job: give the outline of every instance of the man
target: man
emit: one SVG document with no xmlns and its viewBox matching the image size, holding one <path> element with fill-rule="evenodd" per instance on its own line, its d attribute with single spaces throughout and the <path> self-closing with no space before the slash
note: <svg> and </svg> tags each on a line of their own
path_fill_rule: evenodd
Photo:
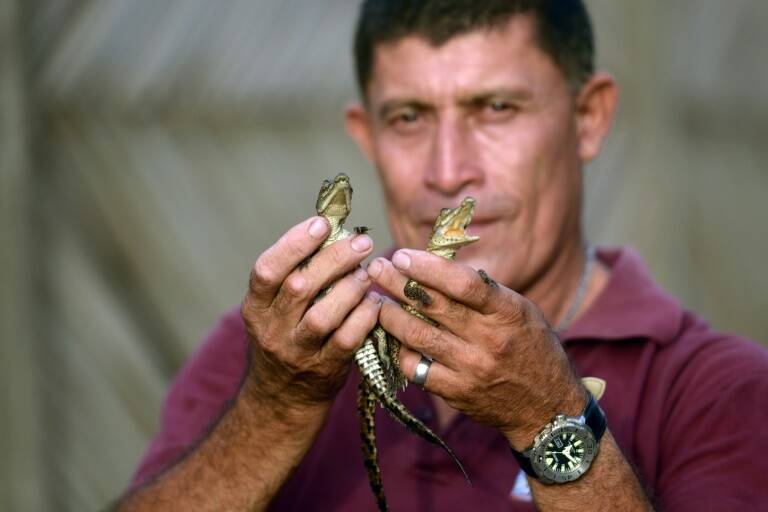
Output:
<svg viewBox="0 0 768 512">
<path fill-rule="evenodd" d="M 455 263 L 418 250 L 402 249 L 361 269 L 358 265 L 374 250 L 367 235 L 357 235 L 319 252 L 305 269 L 298 265 L 320 245 L 329 228 L 321 218 L 311 218 L 293 227 L 255 261 L 243 307 L 225 319 L 177 377 L 163 412 L 163 425 L 120 508 L 129 510 L 278 510 L 374 510 L 358 448 L 354 395 L 358 377 L 349 371 L 352 354 L 376 321 L 402 341 L 401 368 L 412 379 L 424 353 L 435 361 L 421 367 L 425 392 L 412 385 L 402 396 L 406 405 L 439 432 L 465 463 L 476 484 L 469 488 L 444 454 L 381 417 L 379 439 L 385 488 L 393 510 L 649 510 L 655 501 L 667 510 L 741 510 L 765 506 L 768 484 L 763 423 L 768 417 L 768 356 L 753 344 L 714 333 L 653 283 L 636 256 L 625 250 L 586 251 L 581 229 L 582 166 L 597 156 L 612 119 L 618 91 L 611 77 L 593 70 L 592 34 L 584 7 L 578 0 L 376 1 L 364 3 L 354 47 L 363 101 L 346 109 L 346 129 L 380 172 L 392 234 L 398 247 L 422 247 L 439 208 L 456 205 L 466 194 L 477 198 L 478 208 L 471 229 L 482 240 L 461 250 Z M 586 419 L 600 449 L 596 457 L 575 481 L 545 484 L 541 464 L 524 453 L 556 415 Z M 434 329 L 368 288 L 373 284 L 400 301 L 407 278 L 421 282 L 432 300 L 419 308 L 443 326 Z M 608 382 L 601 404 L 609 425 L 602 436 L 601 416 L 576 376 L 598 376 Z M 551 451 L 550 459 L 563 467 L 580 466 L 572 445 Z M 313 305 L 313 297 L 332 282 L 336 284 L 324 299 Z M 482 268 L 498 283 L 486 281 L 474 270 Z"/>
</svg>

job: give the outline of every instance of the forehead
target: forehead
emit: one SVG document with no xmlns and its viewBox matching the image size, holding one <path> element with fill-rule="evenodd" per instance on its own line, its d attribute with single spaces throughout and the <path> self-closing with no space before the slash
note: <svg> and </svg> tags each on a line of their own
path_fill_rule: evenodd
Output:
<svg viewBox="0 0 768 512">
<path fill-rule="evenodd" d="M 367 89 L 369 99 L 382 101 L 399 96 L 417 96 L 421 97 L 471 94 L 478 89 L 506 88 L 510 87 L 536 89 L 552 85 L 553 80 L 565 83 L 564 78 L 549 55 L 539 47 L 536 37 L 536 24 L 534 18 L 528 15 L 516 15 L 500 28 L 482 29 L 455 36 L 440 46 L 435 46 L 425 38 L 418 36 L 407 36 L 392 42 L 377 45 L 372 77 Z"/>
</svg>

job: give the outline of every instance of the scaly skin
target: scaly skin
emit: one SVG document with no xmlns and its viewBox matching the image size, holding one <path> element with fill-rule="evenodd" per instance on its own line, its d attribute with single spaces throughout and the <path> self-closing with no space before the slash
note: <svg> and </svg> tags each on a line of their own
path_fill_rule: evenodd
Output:
<svg viewBox="0 0 768 512">
<path fill-rule="evenodd" d="M 370 333 L 361 349 L 354 355 L 363 375 L 369 367 L 377 369 L 373 382 L 363 379 L 359 389 L 358 410 L 362 425 L 361 435 L 365 462 L 370 484 L 380 510 L 388 511 L 378 460 L 375 433 L 375 404 L 377 398 L 390 414 L 408 429 L 431 443 L 441 446 L 453 459 L 467 480 L 471 482 L 459 459 L 438 435 L 417 419 L 398 401 L 393 398 L 398 388 L 405 388 L 407 380 L 399 369 L 399 342 L 380 326 L 376 326 Z M 457 208 L 444 208 L 434 223 L 427 250 L 444 258 L 453 260 L 459 247 L 477 241 L 480 237 L 467 235 L 465 230 L 470 222 L 476 201 L 467 196 Z M 404 290 L 406 296 L 424 305 L 432 302 L 427 293 L 413 280 L 408 280 Z M 433 325 L 438 324 L 407 304 L 402 304 L 404 309 Z M 377 371 L 383 365 L 384 372 Z"/>
<path fill-rule="evenodd" d="M 354 356 L 362 377 L 358 399 L 358 411 L 361 422 L 361 437 L 365 466 L 368 473 L 370 484 L 380 510 L 388 510 L 379 467 L 375 433 L 375 406 L 377 399 L 389 414 L 408 429 L 431 443 L 441 446 L 452 457 L 468 480 L 466 472 L 458 459 L 441 438 L 414 416 L 396 397 L 397 390 L 406 386 L 407 380 L 398 367 L 399 342 L 377 325 L 369 334 Z M 465 234 L 465 229 L 470 222 L 475 202 L 473 198 L 466 198 L 459 207 L 452 209 L 443 209 L 435 223 L 427 250 L 448 259 L 453 259 L 458 248 L 479 239 Z M 332 181 L 324 180 L 316 204 L 316 212 L 327 219 L 331 227 L 331 232 L 320 248 L 326 247 L 353 234 L 342 227 L 351 210 L 352 189 L 347 175 L 339 174 Z M 405 288 L 406 295 L 424 304 L 428 297 L 414 281 L 409 281 Z M 406 310 L 430 323 L 435 323 L 408 305 L 402 305 Z M 329 291 L 330 286 L 320 293 L 315 301 L 321 298 Z M 309 264 L 310 256 L 304 264 Z"/>
</svg>

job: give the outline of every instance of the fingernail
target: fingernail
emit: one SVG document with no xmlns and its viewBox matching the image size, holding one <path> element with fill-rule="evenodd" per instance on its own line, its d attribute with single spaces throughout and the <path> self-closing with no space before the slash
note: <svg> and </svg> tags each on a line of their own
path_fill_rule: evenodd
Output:
<svg viewBox="0 0 768 512">
<path fill-rule="evenodd" d="M 309 233 L 312 238 L 319 239 L 325 236 L 328 230 L 328 226 L 327 222 L 323 219 L 315 219 L 311 224 L 309 228 Z"/>
<path fill-rule="evenodd" d="M 382 264 L 377 258 L 368 265 L 367 269 L 367 273 L 373 278 L 377 278 L 381 272 L 382 268 Z"/>
<path fill-rule="evenodd" d="M 363 269 L 362 268 L 358 268 L 353 274 L 356 279 L 362 282 L 366 282 L 369 278 L 369 274 Z"/>
<path fill-rule="evenodd" d="M 410 267 L 411 259 L 408 255 L 401 251 L 397 251 L 393 256 L 391 261 L 395 267 L 401 270 L 406 270 Z"/>
<path fill-rule="evenodd" d="M 358 252 L 364 252 L 368 250 L 372 245 L 372 241 L 370 237 L 366 235 L 358 235 L 352 240 L 351 245 L 354 250 Z"/>
<path fill-rule="evenodd" d="M 381 295 L 374 291 L 369 291 L 367 294 L 367 298 L 373 302 L 377 304 L 381 302 Z"/>
</svg>

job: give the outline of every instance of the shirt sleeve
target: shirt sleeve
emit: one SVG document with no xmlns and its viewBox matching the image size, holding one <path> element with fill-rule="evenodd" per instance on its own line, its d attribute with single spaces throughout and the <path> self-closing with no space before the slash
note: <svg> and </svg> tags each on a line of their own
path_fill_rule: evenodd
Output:
<svg viewBox="0 0 768 512">
<path fill-rule="evenodd" d="M 130 489 L 138 488 L 169 467 L 181 457 L 201 439 L 218 419 L 236 394 L 247 369 L 248 353 L 248 340 L 238 308 L 226 314 L 176 375 L 165 398 L 161 413 L 160 429 L 149 445 L 130 483 Z"/>
<path fill-rule="evenodd" d="M 669 512 L 737 510 L 744 511 L 768 509 L 768 436 L 765 429 L 768 424 L 768 352 L 752 344 L 740 341 L 736 343 L 719 344 L 719 351 L 713 351 L 703 360 L 694 361 L 669 393 L 674 403 L 661 439 L 661 466 L 657 491 L 664 510 Z M 685 390 L 676 394 L 675 389 Z"/>
</svg>

